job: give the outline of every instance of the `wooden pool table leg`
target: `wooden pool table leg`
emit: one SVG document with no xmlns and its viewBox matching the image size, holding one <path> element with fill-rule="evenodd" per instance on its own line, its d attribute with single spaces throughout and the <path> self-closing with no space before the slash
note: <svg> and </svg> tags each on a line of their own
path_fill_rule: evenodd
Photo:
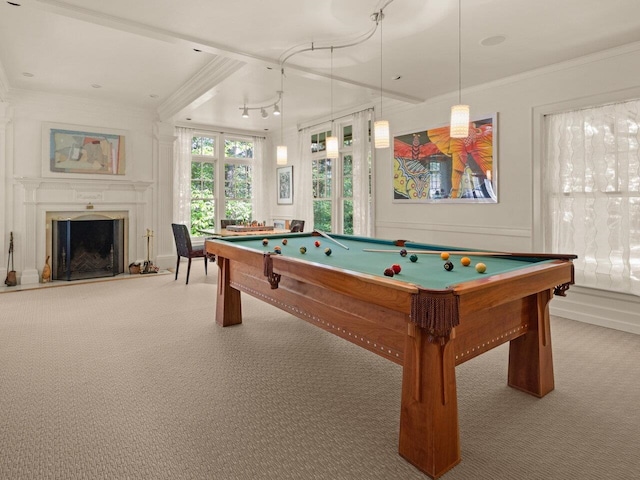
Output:
<svg viewBox="0 0 640 480">
<path fill-rule="evenodd" d="M 218 275 L 217 301 L 216 306 L 216 323 L 221 326 L 225 327 L 242 323 L 241 298 L 240 291 L 230 286 L 230 260 L 217 255 L 217 264 L 219 268 Z"/>
<path fill-rule="evenodd" d="M 510 342 L 508 383 L 511 387 L 521 390 L 538 397 L 542 397 L 554 389 L 554 376 L 548 304 L 553 295 L 552 289 L 537 293 L 535 304 L 536 311 L 531 313 L 527 333 L 523 336 L 516 338 Z"/>
<path fill-rule="evenodd" d="M 406 342 L 403 375 L 399 445 L 399 454 L 422 471 L 433 478 L 438 478 L 460 462 L 460 447 L 455 372 L 455 357 L 451 338 L 447 338 L 444 344 L 429 342 L 427 332 L 414 324 L 410 323 Z"/>
</svg>

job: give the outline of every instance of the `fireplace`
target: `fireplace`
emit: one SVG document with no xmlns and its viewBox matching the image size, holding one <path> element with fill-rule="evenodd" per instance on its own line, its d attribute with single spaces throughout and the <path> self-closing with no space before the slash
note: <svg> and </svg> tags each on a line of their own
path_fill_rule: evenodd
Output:
<svg viewBox="0 0 640 480">
<path fill-rule="evenodd" d="M 96 215 L 90 215 L 67 219 L 54 219 L 51 226 L 52 280 L 74 280 L 115 276 L 124 272 L 124 219 L 120 218 L 115 219 Z"/>
</svg>

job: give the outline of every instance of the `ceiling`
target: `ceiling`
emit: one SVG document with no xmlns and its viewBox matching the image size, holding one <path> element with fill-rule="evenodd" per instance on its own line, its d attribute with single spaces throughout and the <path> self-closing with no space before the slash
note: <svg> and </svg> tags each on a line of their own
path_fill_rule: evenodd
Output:
<svg viewBox="0 0 640 480">
<path fill-rule="evenodd" d="M 245 131 L 277 130 L 282 119 L 288 125 L 333 116 L 350 108 L 379 103 L 382 89 L 385 104 L 397 101 L 413 104 L 458 91 L 458 65 L 462 84 L 466 88 L 640 40 L 640 0 L 462 0 L 460 37 L 462 57 L 458 63 L 458 0 L 181 0 L 14 0 L 0 3 L 0 97 L 16 90 L 35 90 L 97 99 L 156 111 L 162 120 L 171 120 Z M 263 120 L 259 110 L 251 110 L 249 119 L 240 117 L 243 105 L 254 108 L 275 103 L 284 85 L 284 117 L 269 116 Z M 378 29 L 370 16 L 382 8 L 385 16 Z M 497 36 L 505 37 L 501 44 L 483 46 Z M 339 47 L 357 42 L 374 32 L 366 41 L 348 48 Z M 285 58 L 283 76 L 280 63 Z"/>
</svg>

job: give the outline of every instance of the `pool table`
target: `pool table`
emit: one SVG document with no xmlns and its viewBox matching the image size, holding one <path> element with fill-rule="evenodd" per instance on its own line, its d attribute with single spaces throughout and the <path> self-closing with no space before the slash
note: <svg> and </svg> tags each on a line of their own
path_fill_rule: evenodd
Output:
<svg viewBox="0 0 640 480">
<path fill-rule="evenodd" d="M 311 232 L 280 235 L 206 239 L 206 252 L 215 256 L 219 271 L 217 290 L 216 323 L 224 327 L 242 323 L 241 291 L 258 298 L 398 364 L 403 367 L 399 445 L 399 454 L 433 479 L 440 476 L 460 462 L 460 449 L 455 367 L 505 342 L 510 342 L 508 380 L 510 386 L 541 398 L 554 389 L 554 379 L 548 305 L 554 294 L 562 296 L 574 281 L 573 255 L 517 254 L 486 252 L 408 242 Z M 449 252 L 453 270 L 445 270 L 441 251 Z M 390 278 L 383 273 L 395 263 L 401 271 Z M 480 274 L 474 266 L 481 262 L 486 265 L 486 271 Z M 472 261 L 468 267 L 460 263 L 463 255 Z"/>
</svg>

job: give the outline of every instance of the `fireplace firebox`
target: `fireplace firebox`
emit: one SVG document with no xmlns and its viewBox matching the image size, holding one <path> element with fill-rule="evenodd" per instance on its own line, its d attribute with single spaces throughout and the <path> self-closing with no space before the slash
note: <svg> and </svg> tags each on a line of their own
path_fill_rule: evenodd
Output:
<svg viewBox="0 0 640 480">
<path fill-rule="evenodd" d="M 57 220 L 52 220 L 52 276 L 54 280 L 74 280 L 114 276 L 124 272 L 124 219 L 94 218 L 97 216 L 88 216 L 73 219 Z"/>
</svg>

